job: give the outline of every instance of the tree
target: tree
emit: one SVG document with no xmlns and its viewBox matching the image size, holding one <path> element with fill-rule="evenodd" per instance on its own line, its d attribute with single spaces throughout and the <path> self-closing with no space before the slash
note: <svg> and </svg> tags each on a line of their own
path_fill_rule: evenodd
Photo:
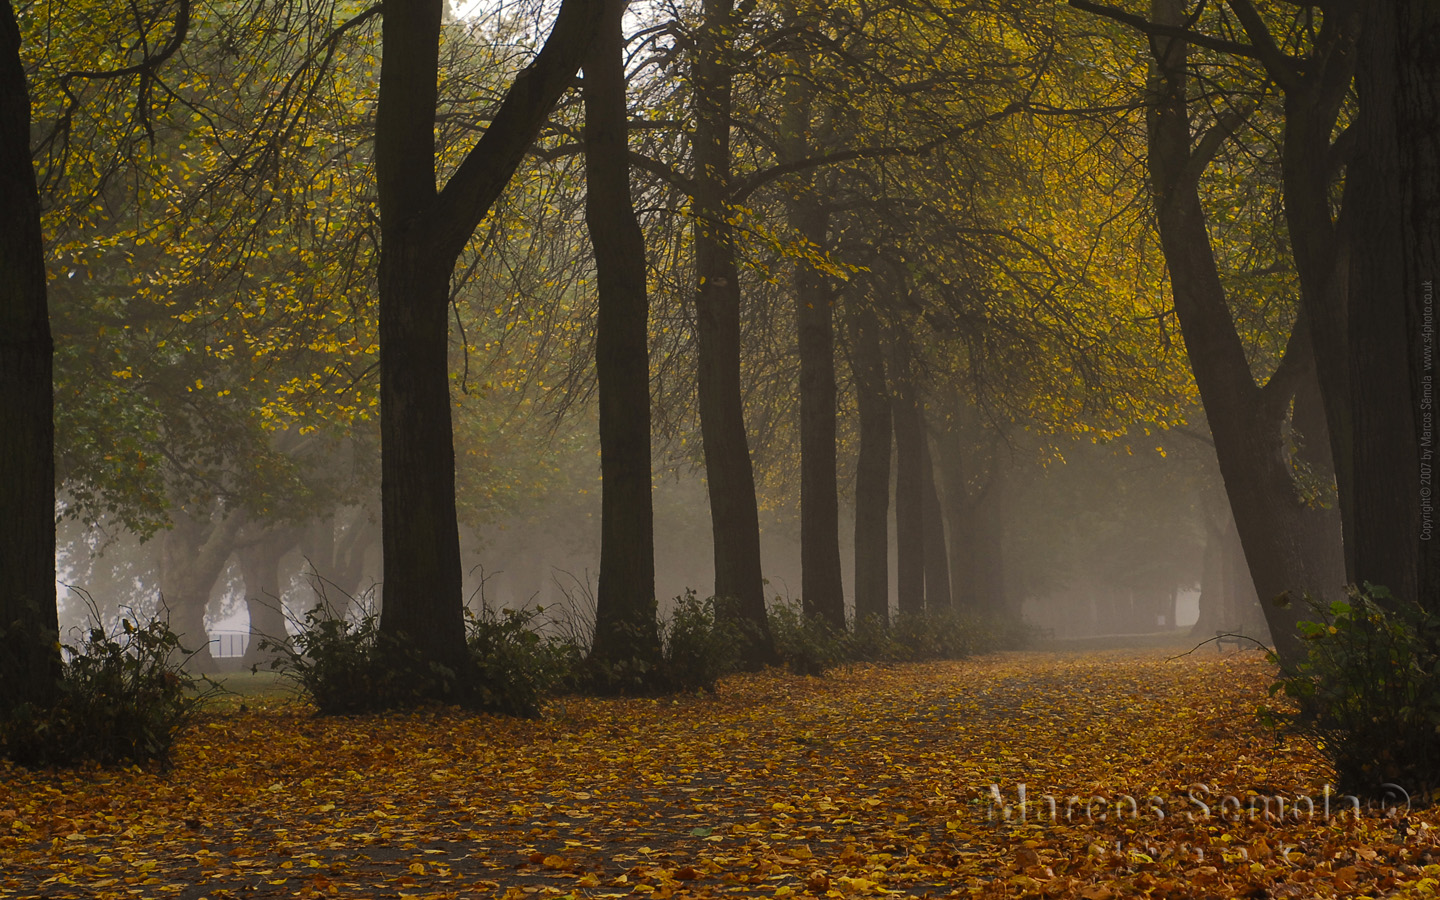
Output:
<svg viewBox="0 0 1440 900">
<path fill-rule="evenodd" d="M 1227 301 L 1199 188 L 1201 178 L 1226 143 L 1244 123 L 1254 104 L 1236 103 L 1214 115 L 1198 136 L 1192 131 L 1191 42 L 1196 35 L 1189 30 L 1182 0 L 1153 0 L 1149 20 L 1078 0 L 1071 5 L 1116 17 L 1148 33 L 1152 58 L 1147 117 L 1148 162 L 1155 214 L 1179 322 L 1214 439 L 1221 472 L 1255 586 L 1262 599 L 1272 638 L 1283 662 L 1294 663 L 1304 654 L 1295 625 L 1302 616 L 1301 595 L 1323 598 L 1337 592 L 1344 576 L 1333 520 L 1307 498 L 1296 481 L 1286 443 L 1287 420 L 1298 389 L 1315 375 L 1305 314 L 1296 317 L 1283 357 L 1263 385 L 1258 384 Z M 1297 602 L 1278 602 L 1287 595 Z"/>
<path fill-rule="evenodd" d="M 605 11 L 584 72 L 586 184 L 586 219 L 594 251 L 597 282 L 596 350 L 602 489 L 601 557 L 592 658 L 603 664 L 638 662 L 647 667 L 657 662 L 661 652 L 656 618 L 653 508 L 651 494 L 650 413 L 647 274 L 644 237 L 634 211 L 630 184 L 623 21 L 627 0 L 604 0 Z"/>
<path fill-rule="evenodd" d="M 851 351 L 851 371 L 855 385 L 859 439 L 855 480 L 855 572 L 854 585 L 856 622 L 872 619 L 883 623 L 889 621 L 888 516 L 892 440 L 891 403 L 886 389 L 884 355 L 881 345 L 878 318 L 870 308 L 852 316 Z"/>
<path fill-rule="evenodd" d="M 802 254 L 795 262 L 793 284 L 799 376 L 801 595 L 805 616 L 822 620 L 835 631 L 844 631 L 846 624 L 839 537 L 839 514 L 837 490 L 837 391 L 834 353 L 833 308 L 837 293 L 822 263 L 828 247 L 830 212 L 825 206 L 825 175 L 812 170 L 798 174 L 794 197 L 787 203 L 789 225 L 804 243 Z M 781 164 L 798 165 L 823 150 L 829 129 L 824 115 L 815 115 L 813 77 L 806 69 L 806 55 L 796 52 L 793 64 L 798 72 L 786 83 Z M 798 16 L 792 4 L 786 11 L 786 18 L 795 22 Z M 815 23 L 806 23 L 802 27 L 815 28 Z"/>
<path fill-rule="evenodd" d="M 702 21 L 693 38 L 692 84 L 694 181 L 695 322 L 698 357 L 697 394 L 713 528 L 716 596 L 724 600 L 732 615 L 753 631 L 749 655 L 753 664 L 768 661 L 773 655 L 766 616 L 754 474 L 746 432 L 740 373 L 741 289 L 731 195 L 731 141 L 733 89 L 733 40 L 739 21 L 733 0 L 702 0 Z"/>
<path fill-rule="evenodd" d="M 1347 331 L 1355 486 L 1348 536 L 1352 536 L 1350 579 L 1387 586 L 1400 599 L 1414 598 L 1433 613 L 1440 609 L 1440 534 L 1436 533 L 1435 279 L 1440 270 L 1440 60 L 1434 50 L 1440 37 L 1440 8 L 1423 0 L 1399 0 L 1393 3 L 1364 3 L 1357 74 L 1359 109 L 1354 123 L 1355 151 L 1347 170 L 1342 227 L 1348 247 L 1338 266 L 1343 278 L 1348 261 Z"/>
<path fill-rule="evenodd" d="M 458 257 L 524 157 L 558 97 L 570 84 L 588 50 L 602 7 L 596 0 L 564 0 L 544 46 L 533 62 L 515 78 L 484 134 L 464 157 L 443 187 L 437 188 L 435 132 L 440 43 L 444 0 L 391 0 L 384 9 L 381 71 L 375 132 L 375 161 L 380 219 L 379 316 L 384 593 L 381 632 L 410 643 L 427 660 L 461 673 L 466 655 L 448 369 L 449 281 Z"/>
<path fill-rule="evenodd" d="M 901 616 L 919 614 L 926 609 L 925 559 L 926 550 L 924 505 L 925 501 L 923 468 L 927 460 L 924 443 L 927 439 L 920 379 L 913 337 L 897 326 L 891 366 L 893 399 L 891 404 L 895 441 L 896 470 L 895 503 L 897 556 L 897 591 L 898 611 Z"/>
<path fill-rule="evenodd" d="M 5 510 L 0 530 L 0 632 L 7 647 L 0 657 L 0 715 L 22 705 L 46 706 L 54 696 L 60 669 L 58 614 L 55 600 L 54 435 L 52 380 L 52 342 L 49 324 L 40 199 L 30 152 L 30 94 L 21 56 L 21 36 L 14 9 L 8 0 L 0 8 L 0 456 L 6 468 L 0 480 L 0 509 Z"/>
</svg>

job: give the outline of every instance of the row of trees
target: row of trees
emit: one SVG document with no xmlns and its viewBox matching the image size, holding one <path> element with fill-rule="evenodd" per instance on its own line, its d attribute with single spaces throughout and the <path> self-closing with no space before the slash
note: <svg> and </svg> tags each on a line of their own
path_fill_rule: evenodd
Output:
<svg viewBox="0 0 1440 900">
<path fill-rule="evenodd" d="M 1434 190 L 1434 169 L 1427 155 L 1434 115 L 1434 63 L 1420 48 L 1437 33 L 1437 13 L 1432 4 L 1330 3 L 1270 8 L 1244 0 L 1190 10 L 1181 0 L 1156 0 L 1144 15 L 1082 0 L 1070 4 L 1141 31 L 1151 54 L 1147 161 L 1156 217 L 1179 319 L 1252 575 L 1262 597 L 1334 597 L 1344 582 L 1385 584 L 1428 605 L 1429 538 L 1422 526 L 1429 486 L 1424 460 L 1428 403 L 1424 387 L 1426 277 L 1438 245 L 1433 216 L 1416 213 Z M 1297 275 L 1299 304 L 1284 355 L 1259 385 L 1236 328 L 1211 233 L 1223 226 L 1201 197 L 1205 179 L 1226 168 L 1225 149 L 1242 145 L 1268 107 L 1276 128 L 1280 199 L 1290 260 Z M 1343 544 L 1332 517 L 1314 502 L 1284 450 L 1297 436 L 1306 445 L 1310 468 L 1336 480 Z M 1295 624 L 1305 611 L 1299 603 L 1265 605 L 1281 659 L 1293 665 L 1303 655 Z"/>
<path fill-rule="evenodd" d="M 192 521 L 297 520 L 340 504 L 364 482 L 378 412 L 385 631 L 457 668 L 465 653 L 455 447 L 473 450 L 470 418 L 452 419 L 472 354 L 510 361 L 485 372 L 532 386 L 562 368 L 552 399 L 596 391 L 604 497 L 594 656 L 606 663 L 656 656 L 651 441 L 699 432 L 710 498 L 717 593 L 750 629 L 752 662 L 769 659 L 758 509 L 765 471 L 797 473 L 805 612 L 843 629 L 838 480 L 854 465 L 854 615 L 889 618 L 888 517 L 893 464 L 899 611 L 984 600 L 988 496 L 1014 446 L 1055 449 L 1067 433 L 1104 438 L 1195 418 L 1169 322 L 1182 332 L 1251 574 L 1261 595 L 1334 592 L 1348 577 L 1421 590 L 1421 379 L 1397 381 L 1424 324 L 1417 306 L 1434 235 L 1427 175 L 1422 4 L 1384 15 L 1355 4 L 1113 7 L 1075 0 L 1072 14 L 1001 2 L 979 6 L 724 2 L 660 11 L 627 40 L 623 3 L 565 0 L 537 51 L 514 20 L 478 25 L 450 20 L 443 2 L 299 9 L 257 2 L 198 10 L 171 0 L 133 22 L 6 3 L 3 90 L 4 279 L 6 498 L 15 539 L 1 539 L 12 702 L 44 702 L 55 672 L 52 426 L 58 420 L 67 511 L 152 529 L 189 500 Z M 1266 605 L 1277 647 L 1293 660 L 1295 610 Z M 587 261 L 562 234 L 583 219 L 591 239 Z M 50 318 L 84 338 L 65 336 L 51 376 Z M 1157 233 L 1175 304 L 1161 302 Z M 593 314 L 594 380 L 582 375 Z M 1338 518 L 1323 502 L 1331 478 L 1339 485 Z M 515 364 L 516 331 L 530 335 L 527 359 Z M 1299 305 L 1271 302 L 1294 285 Z M 583 67 L 578 103 L 564 98 Z"/>
</svg>

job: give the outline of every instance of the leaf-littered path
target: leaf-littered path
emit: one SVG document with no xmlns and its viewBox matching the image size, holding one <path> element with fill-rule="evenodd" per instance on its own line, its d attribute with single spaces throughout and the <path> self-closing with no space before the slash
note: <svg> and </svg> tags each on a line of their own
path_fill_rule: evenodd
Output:
<svg viewBox="0 0 1440 900">
<path fill-rule="evenodd" d="M 537 722 L 445 711 L 321 719 L 296 702 L 208 716 L 180 743 L 171 772 L 0 770 L 0 897 L 612 897 L 758 896 L 1186 897 L 1430 896 L 1440 884 L 1434 811 L 1352 807 L 1325 785 L 1330 774 L 1309 745 L 1268 734 L 1255 720 L 1271 671 L 1257 652 L 1199 653 L 1168 660 L 1163 652 L 1011 653 L 962 662 L 854 667 L 819 680 L 772 673 L 728 679 L 716 694 L 674 699 L 564 699 Z"/>
</svg>

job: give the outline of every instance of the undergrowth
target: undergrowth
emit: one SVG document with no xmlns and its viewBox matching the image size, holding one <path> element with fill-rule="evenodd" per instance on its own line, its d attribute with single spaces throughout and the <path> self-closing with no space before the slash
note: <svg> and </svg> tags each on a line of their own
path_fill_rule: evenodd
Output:
<svg viewBox="0 0 1440 900">
<path fill-rule="evenodd" d="M 436 696 L 478 709 L 525 717 L 539 715 L 547 698 L 565 692 L 597 694 L 664 694 L 714 690 L 721 677 L 745 667 L 755 642 L 715 598 L 700 598 L 691 590 L 674 600 L 669 615 L 658 623 L 659 656 L 597 660 L 589 653 L 593 616 L 576 615 L 574 597 L 569 616 L 548 618 L 543 607 L 493 610 L 486 606 L 468 617 L 467 661 L 458 673 L 419 658 L 407 644 L 380 631 L 378 614 L 367 611 L 348 617 L 322 600 L 297 625 L 297 633 L 287 642 L 267 642 L 263 647 L 278 654 L 272 665 L 292 679 L 323 713 L 354 713 L 411 705 Z M 821 675 L 834 667 L 859 662 L 893 662 L 960 658 L 1001 646 L 1007 635 L 989 621 L 945 612 L 899 618 L 893 625 L 865 621 L 841 633 L 803 614 L 798 605 L 777 599 L 769 608 L 768 623 L 777 661 L 799 675 Z"/>
<path fill-rule="evenodd" d="M 183 646 L 164 618 L 126 615 L 108 629 L 91 601 L 91 620 L 73 644 L 63 645 L 60 679 L 53 704 L 46 708 L 22 706 L 0 719 L 0 754 L 24 765 L 65 765 L 91 761 L 103 765 L 158 763 L 167 766 L 176 740 L 193 719 L 197 710 L 218 688 L 210 681 L 187 674 L 182 666 L 193 652 Z"/>
<path fill-rule="evenodd" d="M 1326 605 L 1312 604 L 1316 619 L 1299 623 L 1308 651 L 1307 659 L 1291 671 L 1282 670 L 1271 688 L 1271 695 L 1284 694 L 1296 703 L 1290 710 L 1261 709 L 1262 721 L 1309 738 L 1334 766 L 1339 790 L 1364 796 L 1385 797 L 1398 785 L 1413 797 L 1430 796 L 1438 786 L 1437 773 L 1440 769 L 1440 618 L 1413 600 L 1393 596 L 1384 587 L 1350 588 L 1347 599 Z"/>
</svg>

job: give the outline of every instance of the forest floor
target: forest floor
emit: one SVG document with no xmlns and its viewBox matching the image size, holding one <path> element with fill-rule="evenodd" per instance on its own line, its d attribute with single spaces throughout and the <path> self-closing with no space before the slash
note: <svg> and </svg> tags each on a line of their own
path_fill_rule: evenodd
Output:
<svg viewBox="0 0 1440 900">
<path fill-rule="evenodd" d="M 1218 897 L 1430 896 L 1440 887 L 1440 816 L 1434 809 L 1354 815 L 1326 787 L 1328 773 L 1315 751 L 1297 738 L 1279 741 L 1258 724 L 1254 709 L 1268 700 L 1269 669 L 1259 652 L 1206 649 L 1181 657 L 1156 649 L 998 654 L 962 662 L 853 667 L 819 679 L 772 673 L 727 679 L 716 694 L 662 699 L 563 699 L 539 721 L 517 721 L 445 710 L 360 718 L 318 718 L 300 702 L 263 693 L 212 711 L 182 740 L 171 771 L 24 771 L 0 762 L 0 897 L 480 897 L 490 898 L 750 895 L 760 897 L 974 896 L 987 897 Z"/>
</svg>

